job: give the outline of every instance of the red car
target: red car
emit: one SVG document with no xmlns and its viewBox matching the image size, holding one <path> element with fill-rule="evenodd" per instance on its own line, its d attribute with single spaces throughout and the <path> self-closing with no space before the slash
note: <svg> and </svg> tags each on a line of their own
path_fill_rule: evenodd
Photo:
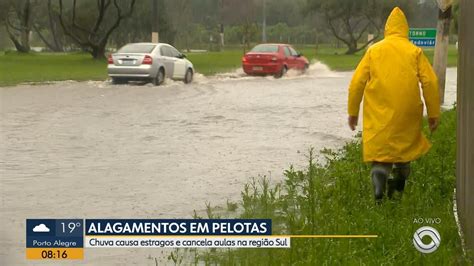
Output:
<svg viewBox="0 0 474 266">
<path fill-rule="evenodd" d="M 281 77 L 290 69 L 295 69 L 303 72 L 306 71 L 309 66 L 309 61 L 302 54 L 297 52 L 292 46 L 285 44 L 260 44 L 256 46 L 242 58 L 242 67 L 245 73 L 249 75 L 273 75 L 276 77 Z"/>
</svg>

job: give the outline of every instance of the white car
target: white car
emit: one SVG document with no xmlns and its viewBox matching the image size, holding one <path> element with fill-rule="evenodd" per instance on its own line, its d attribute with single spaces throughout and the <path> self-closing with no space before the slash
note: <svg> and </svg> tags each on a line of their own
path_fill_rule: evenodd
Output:
<svg viewBox="0 0 474 266">
<path fill-rule="evenodd" d="M 171 45 L 163 43 L 132 43 L 124 46 L 117 51 L 117 53 L 111 54 L 108 58 L 108 74 L 114 84 L 118 84 L 125 83 L 131 80 L 151 81 L 155 85 L 159 85 L 163 83 L 166 77 L 175 80 L 182 80 L 186 83 L 192 83 L 194 72 L 193 64 L 187 59 L 185 55 L 181 53 Z"/>
</svg>

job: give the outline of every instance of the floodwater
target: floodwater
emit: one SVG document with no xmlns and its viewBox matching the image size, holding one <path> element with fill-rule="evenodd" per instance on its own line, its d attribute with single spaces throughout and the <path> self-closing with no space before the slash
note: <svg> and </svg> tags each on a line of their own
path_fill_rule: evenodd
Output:
<svg viewBox="0 0 474 266">
<path fill-rule="evenodd" d="M 61 82 L 43 85 L 22 85 L 14 87 L 0 88 L 1 102 L 1 151 L 0 155 L 1 177 L 1 215 L 0 265 L 25 264 L 25 218 L 191 218 L 194 210 L 203 211 L 206 202 L 216 205 L 225 205 L 227 200 L 238 201 L 244 184 L 253 176 L 266 175 L 274 181 L 282 180 L 284 170 L 291 164 L 300 167 L 305 166 L 305 155 L 310 147 L 317 149 L 339 147 L 354 135 L 346 125 L 347 87 L 353 72 L 332 72 L 324 65 L 315 62 L 305 76 L 292 73 L 280 80 L 269 77 L 246 77 L 239 71 L 207 78 L 198 74 L 192 85 L 170 81 L 159 87 L 136 84 L 115 86 L 105 82 Z M 98 265 L 111 264 L 124 264 L 155 265 L 153 257 L 160 257 L 163 251 L 150 249 L 87 249 L 83 263 Z M 456 69 L 449 69 L 446 102 L 448 107 L 455 101 Z"/>
</svg>

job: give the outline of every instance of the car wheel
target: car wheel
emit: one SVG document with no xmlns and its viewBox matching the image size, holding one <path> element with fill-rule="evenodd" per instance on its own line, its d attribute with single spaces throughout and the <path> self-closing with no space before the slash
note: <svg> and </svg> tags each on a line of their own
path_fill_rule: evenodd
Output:
<svg viewBox="0 0 474 266">
<path fill-rule="evenodd" d="M 163 84 L 163 83 L 165 79 L 165 73 L 163 68 L 160 68 L 155 78 L 152 79 L 152 81 L 153 85 L 158 86 L 162 84 Z"/>
<path fill-rule="evenodd" d="M 280 78 L 282 77 L 287 73 L 288 69 L 286 65 L 284 65 L 279 73 L 275 75 L 275 78 Z"/>
<path fill-rule="evenodd" d="M 309 67 L 309 65 L 307 64 L 305 64 L 303 69 L 303 73 L 306 73 L 308 71 Z"/>
<path fill-rule="evenodd" d="M 127 80 L 122 78 L 112 78 L 112 84 L 116 85 L 119 84 L 123 84 L 127 83 Z"/>
<path fill-rule="evenodd" d="M 186 84 L 188 84 L 192 82 L 193 78 L 193 73 L 192 69 L 188 69 L 185 75 L 184 82 Z"/>
</svg>

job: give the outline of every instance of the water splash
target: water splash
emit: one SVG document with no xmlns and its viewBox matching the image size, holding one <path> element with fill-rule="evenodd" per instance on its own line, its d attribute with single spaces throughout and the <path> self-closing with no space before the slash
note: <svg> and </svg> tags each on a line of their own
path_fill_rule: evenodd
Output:
<svg viewBox="0 0 474 266">
<path fill-rule="evenodd" d="M 245 74 L 241 67 L 229 72 L 220 73 L 210 76 L 206 76 L 198 72 L 194 74 L 193 84 L 208 84 L 218 82 L 234 81 L 253 80 L 274 80 L 273 75 L 261 76 L 252 76 Z M 281 79 L 285 80 L 285 79 L 318 78 L 333 78 L 342 77 L 341 73 L 333 71 L 326 65 L 318 61 L 313 60 L 306 72 L 292 69 L 287 72 Z M 88 83 L 99 88 L 106 88 L 112 86 L 141 86 L 154 87 L 154 84 L 143 82 L 130 82 L 127 84 L 117 85 L 113 85 L 110 79 L 103 81 L 88 81 Z M 183 85 L 183 82 L 179 80 L 172 80 L 167 78 L 164 83 L 159 87 L 174 87 Z"/>
<path fill-rule="evenodd" d="M 194 82 L 200 84 L 206 84 L 210 82 L 217 81 L 254 80 L 263 79 L 268 80 L 274 79 L 273 75 L 263 76 L 252 76 L 245 74 L 241 67 L 229 72 L 221 73 L 211 76 L 205 76 L 197 72 L 194 77 Z M 318 61 L 314 60 L 310 65 L 306 72 L 303 72 L 298 70 L 290 69 L 282 79 L 308 78 L 309 77 L 326 77 L 330 78 L 335 77 L 341 77 L 340 73 L 333 71 L 326 65 Z"/>
</svg>

